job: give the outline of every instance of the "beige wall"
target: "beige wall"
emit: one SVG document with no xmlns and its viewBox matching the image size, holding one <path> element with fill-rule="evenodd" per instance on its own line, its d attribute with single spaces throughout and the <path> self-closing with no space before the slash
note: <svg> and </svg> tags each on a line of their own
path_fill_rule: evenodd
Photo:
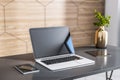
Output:
<svg viewBox="0 0 120 80">
<path fill-rule="evenodd" d="M 73 38 L 74 46 L 76 47 L 80 46 L 84 46 L 93 44 L 93 40 L 95 28 L 93 25 L 94 20 L 94 9 L 96 9 L 102 12 L 104 11 L 104 0 L 0 0 L 0 56 L 6 56 L 10 55 L 23 54 L 30 53 L 32 52 L 31 41 L 30 43 L 29 32 L 29 28 L 34 27 L 40 27 L 59 26 L 69 26 Z"/>
</svg>

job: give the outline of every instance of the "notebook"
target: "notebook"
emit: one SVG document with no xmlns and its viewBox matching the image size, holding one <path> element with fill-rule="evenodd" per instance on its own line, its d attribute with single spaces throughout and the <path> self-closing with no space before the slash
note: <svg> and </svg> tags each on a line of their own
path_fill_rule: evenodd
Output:
<svg viewBox="0 0 120 80">
<path fill-rule="evenodd" d="M 36 62 L 42 65 L 50 70 L 61 70 L 77 67 L 90 65 L 96 63 L 93 60 L 89 59 L 86 58 L 76 54 L 73 46 L 72 39 L 70 35 L 69 28 L 67 27 L 50 27 L 46 28 L 31 28 L 30 31 L 30 35 L 32 43 L 34 58 Z"/>
</svg>

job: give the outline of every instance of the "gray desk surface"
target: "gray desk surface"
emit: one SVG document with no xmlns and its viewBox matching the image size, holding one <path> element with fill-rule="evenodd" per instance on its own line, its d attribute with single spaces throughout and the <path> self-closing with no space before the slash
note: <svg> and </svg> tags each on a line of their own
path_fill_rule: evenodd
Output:
<svg viewBox="0 0 120 80">
<path fill-rule="evenodd" d="M 120 49 L 119 47 L 109 46 L 108 45 L 107 50 L 110 55 L 105 57 L 104 56 L 94 57 L 85 53 L 87 51 L 97 50 L 96 48 L 92 47 L 76 48 L 76 52 L 77 54 L 91 59 L 96 61 L 97 62 L 93 65 L 83 67 L 79 67 L 65 70 L 61 71 L 54 71 L 54 72 L 49 70 L 42 66 L 36 63 L 34 63 L 34 62 L 32 54 L 27 54 L 14 56 L 6 57 L 1 57 L 0 60 L 0 80 L 71 80 L 75 78 L 84 77 L 86 76 L 95 74 L 108 71 L 120 68 Z M 40 72 L 32 74 L 23 75 L 21 74 L 13 68 L 14 65 L 23 64 L 25 63 L 29 63 L 33 64 L 38 68 L 40 69 Z"/>
</svg>

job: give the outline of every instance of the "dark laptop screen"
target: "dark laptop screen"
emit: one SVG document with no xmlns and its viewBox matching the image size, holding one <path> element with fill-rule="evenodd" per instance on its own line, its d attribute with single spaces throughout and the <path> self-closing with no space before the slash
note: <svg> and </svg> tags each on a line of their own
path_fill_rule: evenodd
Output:
<svg viewBox="0 0 120 80">
<path fill-rule="evenodd" d="M 34 28 L 30 29 L 30 33 L 33 49 L 35 58 L 40 58 L 54 56 L 67 53 L 74 53 L 74 49 L 73 47 L 71 38 L 69 33 L 69 29 L 66 27 L 51 27 L 47 28 Z"/>
</svg>

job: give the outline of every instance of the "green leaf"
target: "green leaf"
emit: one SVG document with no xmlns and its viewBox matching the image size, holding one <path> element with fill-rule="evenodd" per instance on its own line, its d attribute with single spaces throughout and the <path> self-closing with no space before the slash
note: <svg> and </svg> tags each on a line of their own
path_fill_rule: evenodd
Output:
<svg viewBox="0 0 120 80">
<path fill-rule="evenodd" d="M 100 13 L 102 12 L 98 12 L 95 8 L 95 12 L 94 10 L 95 14 L 96 22 L 93 23 L 94 25 L 100 27 L 100 26 L 104 26 L 108 27 L 108 26 L 110 23 L 111 16 L 105 16 Z"/>
</svg>

